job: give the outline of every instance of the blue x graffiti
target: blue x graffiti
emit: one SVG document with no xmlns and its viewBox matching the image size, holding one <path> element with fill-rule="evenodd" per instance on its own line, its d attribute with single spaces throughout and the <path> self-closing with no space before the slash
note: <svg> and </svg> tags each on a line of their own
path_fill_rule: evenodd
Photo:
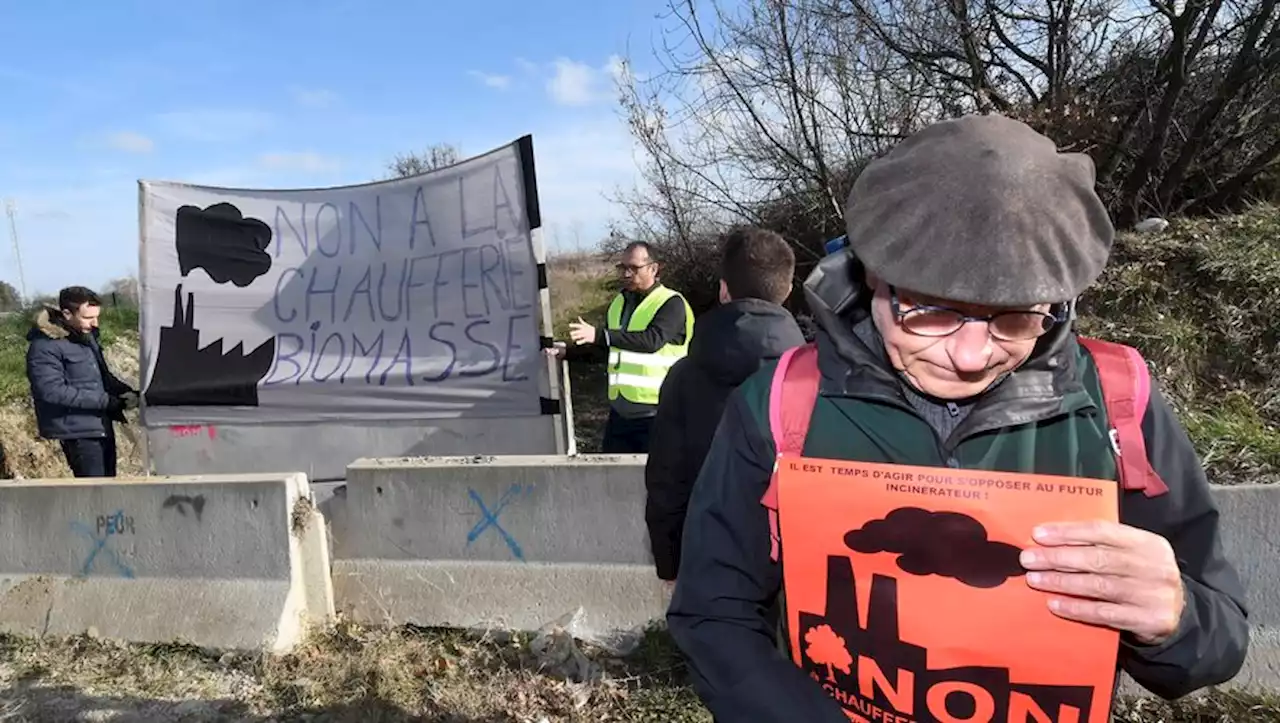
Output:
<svg viewBox="0 0 1280 723">
<path fill-rule="evenodd" d="M 519 495 L 528 491 L 533 488 L 526 488 L 514 483 L 502 496 L 491 512 L 481 497 L 474 489 L 469 489 L 469 496 L 479 507 L 483 517 L 468 533 L 467 542 L 468 547 L 486 530 L 491 527 L 502 536 L 514 557 L 523 562 L 524 556 L 521 548 L 517 541 L 498 523 L 498 517 L 506 506 Z"/>
<path fill-rule="evenodd" d="M 114 550 L 106 545 L 112 534 L 112 527 L 108 527 L 107 531 L 100 537 L 86 525 L 74 520 L 70 525 L 71 530 L 88 539 L 93 546 L 83 562 L 80 576 L 84 577 L 89 575 L 99 554 L 104 552 L 121 577 L 130 579 L 134 578 L 134 573 L 131 568 L 124 564 Z M 123 519 L 123 510 L 115 512 L 111 517 L 118 519 Z"/>
</svg>

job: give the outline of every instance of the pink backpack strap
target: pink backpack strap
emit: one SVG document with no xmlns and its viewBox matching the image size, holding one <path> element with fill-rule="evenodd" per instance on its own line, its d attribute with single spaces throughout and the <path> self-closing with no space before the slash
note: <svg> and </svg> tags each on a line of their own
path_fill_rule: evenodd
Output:
<svg viewBox="0 0 1280 723">
<path fill-rule="evenodd" d="M 787 350 L 779 359 L 771 382 L 768 408 L 770 430 L 776 452 L 775 465 L 768 487 L 760 502 L 767 509 L 769 517 L 771 548 L 771 560 L 778 562 L 780 550 L 780 529 L 778 515 L 777 481 L 779 460 L 784 456 L 797 457 L 802 455 L 819 389 L 820 377 L 816 345 L 809 344 Z"/>
<path fill-rule="evenodd" d="M 1111 427 L 1112 445 L 1117 457 L 1117 466 L 1122 490 L 1141 491 L 1148 497 L 1156 497 L 1168 492 L 1168 487 L 1151 465 L 1147 455 L 1141 424 L 1149 402 L 1151 387 L 1150 372 L 1142 356 L 1136 349 L 1124 345 L 1080 336 L 1077 340 L 1089 353 L 1097 367 L 1106 409 Z"/>
</svg>

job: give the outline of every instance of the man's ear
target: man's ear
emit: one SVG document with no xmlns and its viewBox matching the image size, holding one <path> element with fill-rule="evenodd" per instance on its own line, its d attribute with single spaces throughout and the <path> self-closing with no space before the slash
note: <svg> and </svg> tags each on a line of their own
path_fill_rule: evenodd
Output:
<svg viewBox="0 0 1280 723">
<path fill-rule="evenodd" d="M 727 284 L 722 278 L 719 282 L 719 291 L 718 293 L 719 303 L 724 304 L 728 303 L 733 300 L 727 288 Z"/>
</svg>

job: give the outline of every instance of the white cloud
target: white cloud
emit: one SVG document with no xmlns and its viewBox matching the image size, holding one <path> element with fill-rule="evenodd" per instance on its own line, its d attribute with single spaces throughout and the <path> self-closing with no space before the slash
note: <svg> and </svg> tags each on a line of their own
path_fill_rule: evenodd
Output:
<svg viewBox="0 0 1280 723">
<path fill-rule="evenodd" d="M 278 152 L 261 154 L 258 159 L 259 166 L 274 170 L 283 170 L 300 171 L 310 173 L 320 173 L 338 170 L 340 164 L 337 159 L 323 155 L 313 151 L 301 152 Z"/>
<path fill-rule="evenodd" d="M 129 131 L 120 131 L 107 135 L 106 144 L 113 149 L 131 153 L 138 153 L 142 154 L 149 153 L 154 149 L 154 142 L 149 138 L 141 134 Z"/>
<path fill-rule="evenodd" d="M 257 188 L 266 186 L 263 169 L 247 166 L 226 166 L 188 171 L 180 177 L 183 182 L 195 185 L 223 188 Z"/>
<path fill-rule="evenodd" d="M 552 62 L 553 74 L 546 84 L 548 93 L 557 104 L 568 106 L 584 106 L 612 102 L 616 99 L 616 88 L 618 83 L 632 76 L 629 68 L 621 56 L 609 56 L 605 64 L 599 67 L 561 57 Z"/>
<path fill-rule="evenodd" d="M 606 236 L 610 220 L 622 217 L 622 209 L 615 207 L 610 198 L 618 188 L 630 190 L 639 179 L 632 140 L 623 124 L 610 113 L 593 113 L 579 120 L 560 119 L 552 126 L 555 130 L 540 133 L 536 128 L 533 135 L 539 198 L 544 223 L 543 234 L 549 248 L 570 249 L 580 242 L 586 246 L 593 246 Z"/>
<path fill-rule="evenodd" d="M 488 87 L 496 89 L 506 89 L 511 84 L 511 77 L 506 75 L 492 74 L 473 70 L 468 72 L 469 75 L 477 79 L 483 84 Z"/>
<path fill-rule="evenodd" d="M 272 125 L 273 119 L 271 115 L 263 112 L 247 110 L 200 109 L 202 110 L 175 111 L 162 114 L 157 117 L 157 121 L 168 134 L 187 140 L 205 142 L 225 142 L 239 140 L 261 133 Z"/>
<path fill-rule="evenodd" d="M 69 211 L 58 209 L 50 209 L 48 210 L 38 210 L 30 216 L 33 218 L 44 220 L 68 220 L 74 217 Z"/>
<path fill-rule="evenodd" d="M 617 55 L 612 55 L 605 63 L 604 70 L 615 83 L 623 80 L 634 75 L 628 63 L 621 57 Z"/>
<path fill-rule="evenodd" d="M 311 108 L 326 108 L 335 104 L 338 99 L 337 94 L 330 90 L 320 88 L 314 89 L 295 87 L 289 90 L 295 102 L 300 105 Z"/>
<path fill-rule="evenodd" d="M 547 82 L 547 90 L 556 103 L 569 106 L 581 106 L 591 104 L 595 98 L 594 91 L 598 81 L 596 69 L 586 64 L 563 58 L 559 58 L 553 62 L 555 73 Z"/>
<path fill-rule="evenodd" d="M 116 91 L 110 84 L 82 82 L 71 78 L 30 72 L 22 68 L 7 66 L 0 66 L 0 77 L 38 89 L 42 92 L 51 90 L 81 102 L 100 102 L 113 96 Z"/>
<path fill-rule="evenodd" d="M 137 260 L 137 186 L 124 179 L 109 183 L 88 183 L 69 177 L 65 186 L 47 191 L 20 192 L 15 199 L 26 283 L 29 293 L 54 292 L 61 287 L 73 284 L 98 286 L 112 277 L 126 275 Z M 11 250 L 0 250 L 0 268 L 11 268 Z"/>
<path fill-rule="evenodd" d="M 540 72 L 539 65 L 523 57 L 516 57 L 515 62 L 522 72 L 529 75 L 535 75 Z"/>
</svg>

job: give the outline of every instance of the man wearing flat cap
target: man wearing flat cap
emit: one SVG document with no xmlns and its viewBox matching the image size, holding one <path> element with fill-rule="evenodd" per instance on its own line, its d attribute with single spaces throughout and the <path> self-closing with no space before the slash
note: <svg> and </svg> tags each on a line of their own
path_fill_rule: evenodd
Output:
<svg viewBox="0 0 1280 723">
<path fill-rule="evenodd" d="M 690 664 L 695 687 L 719 723 L 882 721 L 1105 721 L 1120 670 L 1160 697 L 1173 698 L 1231 679 L 1243 666 L 1249 635 L 1242 583 L 1223 553 L 1217 511 L 1195 449 L 1134 350 L 1078 337 L 1072 327 L 1074 301 L 1101 275 L 1115 231 L 1096 192 L 1094 166 L 1086 155 L 1064 153 L 1025 124 L 996 114 L 947 120 L 928 126 L 867 167 L 857 180 L 846 209 L 848 247 L 824 260 L 805 283 L 806 299 L 820 327 L 816 340 L 748 379 L 731 397 L 693 492 L 683 535 L 681 574 L 667 618 L 671 632 Z M 1029 495 L 1087 489 L 1119 504 L 1094 504 L 1092 516 L 1025 520 L 1028 513 L 1003 509 L 993 483 Z M 844 521 L 843 549 L 805 558 L 819 530 Z M 1064 653 L 1010 653 L 1040 645 Z M 804 483 L 783 467 L 816 474 Z M 938 593 L 911 598 L 922 584 Z M 878 475 L 907 483 L 873 483 Z"/>
</svg>

